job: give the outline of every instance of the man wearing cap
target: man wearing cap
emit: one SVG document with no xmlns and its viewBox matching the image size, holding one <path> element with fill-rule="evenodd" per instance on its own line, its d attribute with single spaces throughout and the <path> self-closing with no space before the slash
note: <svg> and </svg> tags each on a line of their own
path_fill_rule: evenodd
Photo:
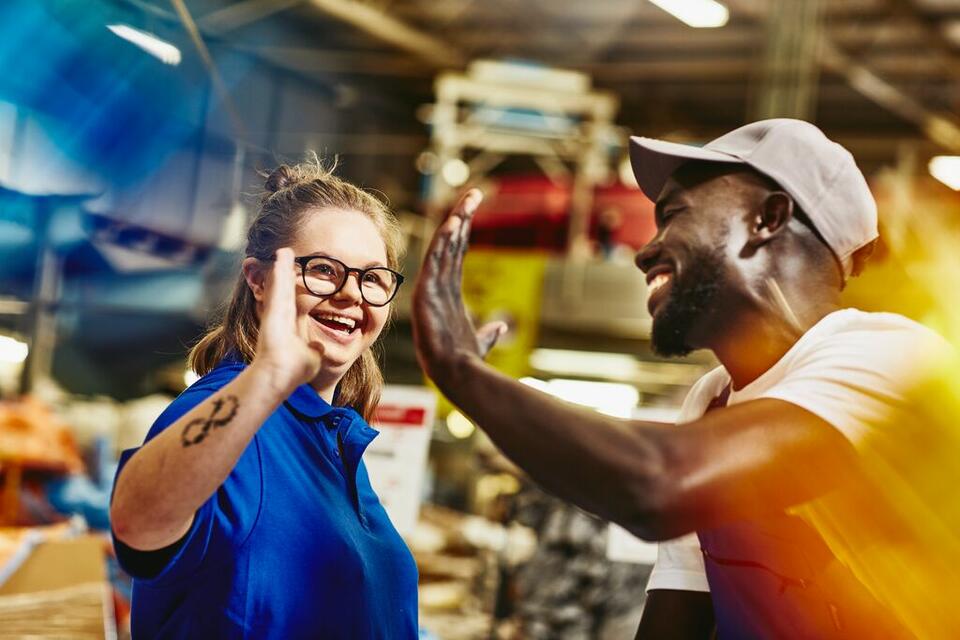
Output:
<svg viewBox="0 0 960 640">
<path fill-rule="evenodd" d="M 492 324 L 475 332 L 460 297 L 460 273 L 472 215 L 481 196 L 469 191 L 438 230 L 423 267 L 414 300 L 414 335 L 421 364 L 449 399 L 483 428 L 500 448 L 544 488 L 643 537 L 664 542 L 648 587 L 649 597 L 638 637 L 708 637 L 715 627 L 720 638 L 841 637 L 910 637 L 912 621 L 890 610 L 898 594 L 879 593 L 837 557 L 839 547 L 820 533 L 838 514 L 829 504 L 837 492 L 866 492 L 860 472 L 860 445 L 880 429 L 887 411 L 901 401 L 904 388 L 923 374 L 927 358 L 946 344 L 935 334 L 902 316 L 841 308 L 839 295 L 849 277 L 859 274 L 877 238 L 876 204 L 850 153 L 807 122 L 778 118 L 748 124 L 699 148 L 639 137 L 631 139 L 631 160 L 640 187 L 656 204 L 657 234 L 635 259 L 648 284 L 653 346 L 661 355 L 680 356 L 696 349 L 710 349 L 722 365 L 696 382 L 683 405 L 678 425 L 619 420 L 557 401 L 496 372 L 481 360 L 503 328 Z"/>
</svg>

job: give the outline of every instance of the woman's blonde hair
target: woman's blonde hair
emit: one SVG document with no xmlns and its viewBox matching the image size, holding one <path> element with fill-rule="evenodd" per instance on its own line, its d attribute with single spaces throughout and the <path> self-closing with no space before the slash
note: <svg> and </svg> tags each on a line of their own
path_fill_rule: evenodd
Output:
<svg viewBox="0 0 960 640">
<path fill-rule="evenodd" d="M 278 248 L 291 245 L 307 214 L 315 215 L 328 208 L 357 211 L 369 217 L 377 227 L 385 245 L 388 266 L 393 269 L 399 268 L 403 242 L 399 224 L 385 203 L 373 195 L 333 175 L 335 166 L 325 167 L 315 155 L 311 160 L 292 166 L 282 165 L 266 176 L 265 191 L 261 194 L 259 210 L 248 231 L 245 255 L 264 261 L 272 259 Z M 241 272 L 229 301 L 220 317 L 191 350 L 188 357 L 188 364 L 199 376 L 208 373 L 229 353 L 234 352 L 247 364 L 254 358 L 259 328 L 255 298 Z M 352 407 L 369 421 L 380 399 L 383 383 L 383 377 L 374 348 L 364 351 L 340 381 L 335 401 L 339 405 Z"/>
</svg>

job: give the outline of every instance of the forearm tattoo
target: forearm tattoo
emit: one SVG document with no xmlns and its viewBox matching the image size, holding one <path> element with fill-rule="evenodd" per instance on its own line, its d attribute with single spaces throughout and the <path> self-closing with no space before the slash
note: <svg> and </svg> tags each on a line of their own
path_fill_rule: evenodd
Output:
<svg viewBox="0 0 960 640">
<path fill-rule="evenodd" d="M 223 427 L 230 423 L 237 414 L 238 404 L 237 396 L 227 395 L 213 401 L 212 413 L 207 417 L 194 418 L 184 427 L 181 438 L 183 447 L 198 444 L 204 440 L 212 427 Z"/>
</svg>

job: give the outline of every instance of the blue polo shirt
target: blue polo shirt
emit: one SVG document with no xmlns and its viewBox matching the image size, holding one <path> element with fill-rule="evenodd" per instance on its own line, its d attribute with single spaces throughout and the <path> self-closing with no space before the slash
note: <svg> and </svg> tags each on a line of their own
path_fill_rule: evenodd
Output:
<svg viewBox="0 0 960 640">
<path fill-rule="evenodd" d="M 412 639 L 417 637 L 417 570 L 409 550 L 393 526 L 371 486 L 361 455 L 377 433 L 352 409 L 329 406 L 309 385 L 302 385 L 265 421 L 222 486 L 199 508 L 189 532 L 176 545 L 154 552 L 135 551 L 113 538 L 120 565 L 134 577 L 131 620 L 133 638 L 235 638 Z M 229 358 L 180 395 L 157 420 L 146 437 L 147 441 L 236 377 L 246 365 Z M 122 453 L 118 475 L 136 450 Z"/>
</svg>

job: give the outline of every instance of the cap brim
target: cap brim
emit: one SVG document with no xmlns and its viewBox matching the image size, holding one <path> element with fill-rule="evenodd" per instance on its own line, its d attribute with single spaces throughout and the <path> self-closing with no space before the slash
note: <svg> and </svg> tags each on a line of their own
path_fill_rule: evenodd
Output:
<svg viewBox="0 0 960 640">
<path fill-rule="evenodd" d="M 732 155 L 700 147 L 637 136 L 631 136 L 630 141 L 630 157 L 632 169 L 639 185 L 644 194 L 653 201 L 657 200 L 667 179 L 684 163 L 693 160 L 727 163 L 745 164 L 742 160 Z"/>
</svg>

